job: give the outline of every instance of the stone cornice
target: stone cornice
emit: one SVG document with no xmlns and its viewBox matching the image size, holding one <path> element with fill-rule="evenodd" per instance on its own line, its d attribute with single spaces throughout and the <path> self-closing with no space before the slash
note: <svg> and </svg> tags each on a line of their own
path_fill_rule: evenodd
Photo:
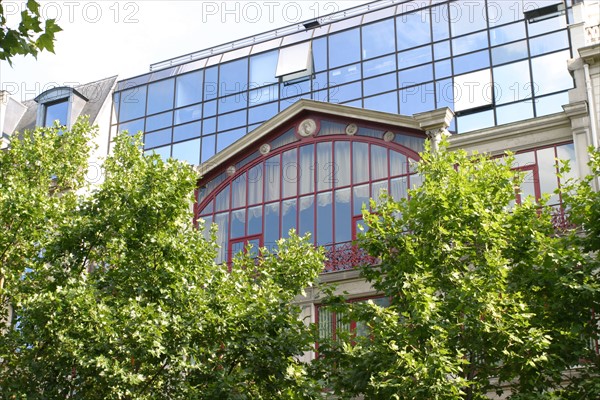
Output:
<svg viewBox="0 0 600 400">
<path fill-rule="evenodd" d="M 493 154 L 499 154 L 508 149 L 515 151 L 561 142 L 572 140 L 571 123 L 570 119 L 565 112 L 549 115 L 471 132 L 452 136 L 449 139 L 451 151 L 461 148 L 469 150 L 479 149 L 480 152 L 489 152 Z"/>
<path fill-rule="evenodd" d="M 591 45 L 578 49 L 578 51 L 580 56 L 586 63 L 590 64 L 594 64 L 600 61 L 600 43 L 595 44 Z"/>
</svg>

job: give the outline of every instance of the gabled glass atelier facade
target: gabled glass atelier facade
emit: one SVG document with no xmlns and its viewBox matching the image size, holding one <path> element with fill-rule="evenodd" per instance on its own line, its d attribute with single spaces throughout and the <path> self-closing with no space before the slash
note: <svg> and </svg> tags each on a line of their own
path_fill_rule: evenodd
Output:
<svg viewBox="0 0 600 400">
<path fill-rule="evenodd" d="M 120 82 L 114 96 L 115 123 L 111 134 L 126 130 L 130 132 L 144 131 L 145 150 L 199 165 L 301 98 L 306 98 L 407 115 L 448 106 L 458 114 L 450 128 L 456 134 L 562 111 L 561 105 L 568 103 L 567 91 L 574 86 L 565 62 L 571 57 L 568 30 L 571 0 L 566 0 L 566 13 L 537 22 L 525 20 L 524 11 L 553 3 L 522 0 L 473 1 L 445 1 L 431 6 L 429 1 L 404 2 L 319 27 L 237 49 L 201 60 L 175 66 Z M 291 81 L 276 76 L 277 66 L 288 62 L 282 49 L 300 45 L 306 43 L 313 64 L 303 77 Z"/>
</svg>

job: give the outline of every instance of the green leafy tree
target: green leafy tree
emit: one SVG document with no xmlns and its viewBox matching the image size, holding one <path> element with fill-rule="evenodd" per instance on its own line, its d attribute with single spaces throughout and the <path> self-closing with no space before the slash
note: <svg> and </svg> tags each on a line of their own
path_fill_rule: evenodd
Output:
<svg viewBox="0 0 600 400">
<path fill-rule="evenodd" d="M 20 20 L 18 24 L 14 29 L 7 26 L 7 16 L 1 0 L 0 1 L 0 60 L 8 61 L 10 64 L 13 57 L 17 55 L 25 55 L 29 54 L 36 56 L 41 51 L 45 50 L 54 53 L 54 48 L 55 34 L 62 30 L 56 23 L 55 19 L 47 19 L 43 22 L 40 10 L 40 4 L 34 0 L 27 0 L 23 8 L 20 13 Z"/>
<path fill-rule="evenodd" d="M 14 317 L 8 320 L 0 341 L 0 392 L 3 398 L 142 399 L 250 399 L 311 398 L 319 393 L 298 357 L 312 348 L 311 329 L 298 319 L 299 311 L 292 300 L 316 279 L 322 267 L 323 256 L 308 241 L 293 235 L 272 254 L 264 250 L 258 258 L 240 254 L 231 265 L 215 265 L 216 245 L 193 226 L 190 208 L 197 177 L 188 164 L 141 154 L 139 141 L 125 134 L 116 139 L 115 153 L 104 162 L 105 182 L 86 196 L 78 196 L 75 190 L 82 187 L 90 128 L 83 121 L 59 135 L 58 128 L 40 129 L 1 154 L 0 209 L 4 233 L 0 236 L 2 253 L 3 305 L 14 307 Z"/>
<path fill-rule="evenodd" d="M 340 332 L 336 339 L 319 343 L 319 367 L 333 391 L 344 399 L 359 395 L 375 399 L 482 399 L 491 392 L 508 395 L 513 399 L 580 398 L 598 398 L 598 359 L 589 342 L 598 338 L 598 327 L 591 311 L 600 305 L 598 267 L 582 249 L 565 236 L 557 235 L 549 211 L 530 199 L 514 205 L 515 193 L 522 177 L 510 168 L 514 159 L 509 155 L 499 162 L 477 154 L 470 156 L 464 151 L 448 152 L 444 146 L 434 155 L 426 149 L 417 168 L 424 179 L 422 186 L 409 191 L 410 198 L 396 202 L 389 198 L 364 216 L 369 229 L 359 242 L 370 254 L 380 260 L 377 266 L 362 268 L 362 274 L 376 289 L 390 298 L 390 307 L 382 308 L 372 303 L 345 304 L 342 298 L 331 298 L 330 305 L 346 320 L 360 321 L 369 327 L 370 334 L 357 335 L 351 332 Z"/>
</svg>

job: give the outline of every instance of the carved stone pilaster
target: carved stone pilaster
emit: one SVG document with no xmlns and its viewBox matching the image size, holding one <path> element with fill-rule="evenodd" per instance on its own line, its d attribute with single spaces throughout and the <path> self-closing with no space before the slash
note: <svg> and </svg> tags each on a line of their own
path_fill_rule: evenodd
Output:
<svg viewBox="0 0 600 400">
<path fill-rule="evenodd" d="M 437 152 L 439 148 L 439 145 L 443 137 L 450 136 L 450 132 L 447 130 L 455 114 L 448 107 L 440 109 L 413 115 L 413 118 L 418 122 L 420 126 L 425 132 L 427 136 L 431 141 L 431 148 L 432 152 Z"/>
<path fill-rule="evenodd" d="M 440 128 L 431 129 L 426 131 L 426 136 L 430 139 L 431 143 L 431 148 L 433 152 L 437 152 L 439 148 L 440 143 L 444 137 L 448 137 L 452 134 L 445 128 L 440 127 Z"/>
</svg>

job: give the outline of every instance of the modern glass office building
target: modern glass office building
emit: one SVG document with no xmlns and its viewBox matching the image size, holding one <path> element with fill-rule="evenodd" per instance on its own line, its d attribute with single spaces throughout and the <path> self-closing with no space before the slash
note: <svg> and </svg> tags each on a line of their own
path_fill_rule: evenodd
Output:
<svg viewBox="0 0 600 400">
<path fill-rule="evenodd" d="M 450 149 L 487 152 L 500 157 L 507 149 L 517 154 L 514 168 L 523 172 L 526 178 L 514 197 L 517 202 L 529 194 L 537 199 L 548 193 L 550 206 L 555 208 L 558 224 L 563 216 L 560 196 L 553 193 L 567 178 L 558 174 L 557 158 L 571 161 L 574 175 L 586 173 L 587 145 L 598 146 L 598 123 L 600 68 L 598 0 L 381 1 L 154 64 L 148 74 L 119 81 L 114 94 L 111 133 L 144 131 L 144 151 L 183 160 L 200 167 L 195 219 L 218 224 L 219 262 L 227 262 L 248 244 L 270 247 L 293 228 L 302 234 L 310 233 L 314 244 L 326 247 L 328 260 L 321 277 L 324 282 L 336 281 L 351 299 L 377 298 L 378 294 L 359 277 L 354 265 L 370 261 L 352 242 L 362 221 L 362 208 L 385 191 L 395 198 L 406 197 L 409 189 L 421 181 L 412 166 L 428 137 L 436 142 L 444 135 L 450 135 Z M 319 309 L 318 298 L 306 298 L 303 316 L 317 323 L 325 336 L 335 334 L 335 315 Z"/>
<path fill-rule="evenodd" d="M 155 64 L 149 73 L 119 82 L 114 98 L 114 122 L 112 134 L 125 130 L 131 132 L 144 131 L 145 150 L 199 164 L 206 161 L 300 99 L 308 99 L 406 115 L 447 107 L 457 114 L 448 130 L 458 134 L 559 112 L 568 101 L 568 90 L 574 87 L 573 79 L 566 67 L 567 60 L 573 57 L 567 25 L 573 22 L 572 0 L 389 1 L 383 0 L 339 13 Z"/>
</svg>

